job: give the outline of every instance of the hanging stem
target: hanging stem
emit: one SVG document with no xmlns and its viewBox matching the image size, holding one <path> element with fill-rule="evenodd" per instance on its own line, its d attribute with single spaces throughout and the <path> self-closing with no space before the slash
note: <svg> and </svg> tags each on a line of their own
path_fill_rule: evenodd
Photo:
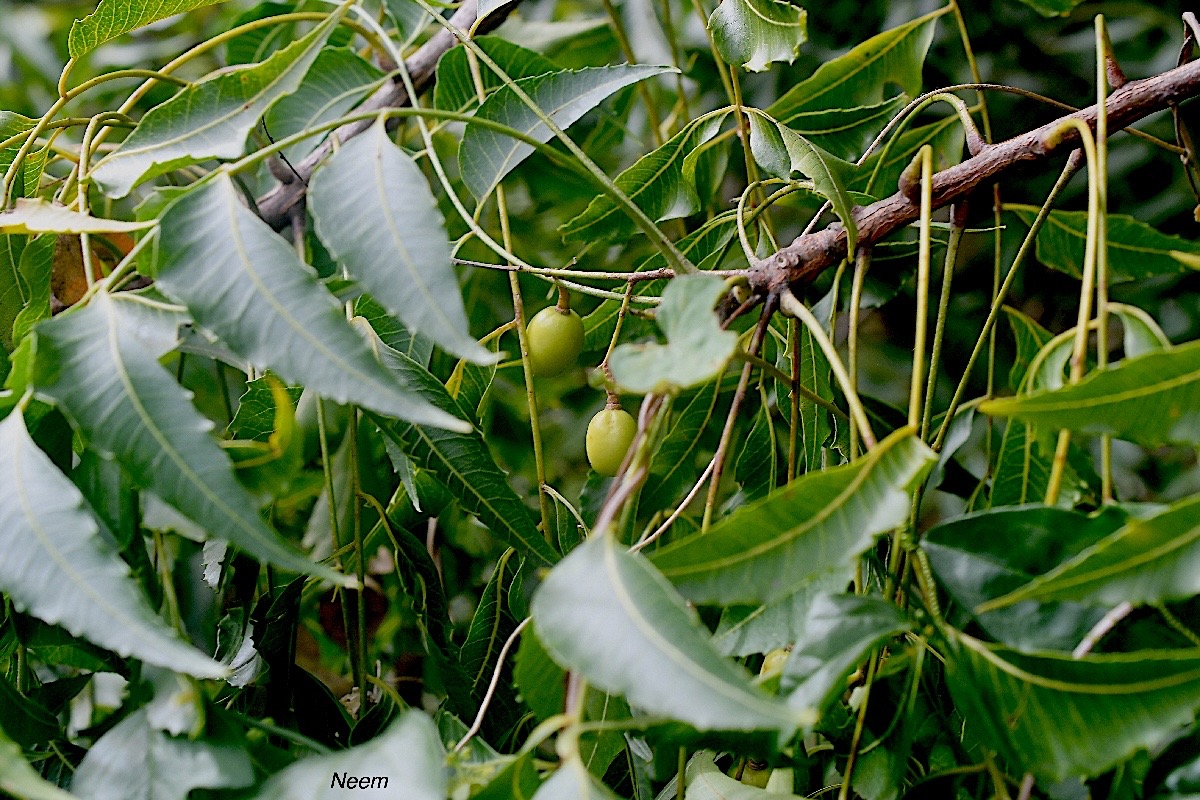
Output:
<svg viewBox="0 0 1200 800">
<path fill-rule="evenodd" d="M 914 350 L 908 416 L 908 425 L 917 429 L 922 419 L 922 396 L 928 316 L 932 207 L 932 148 L 926 144 L 919 152 L 921 189 L 920 206 L 921 204 L 916 297 L 916 314 Z"/>
</svg>

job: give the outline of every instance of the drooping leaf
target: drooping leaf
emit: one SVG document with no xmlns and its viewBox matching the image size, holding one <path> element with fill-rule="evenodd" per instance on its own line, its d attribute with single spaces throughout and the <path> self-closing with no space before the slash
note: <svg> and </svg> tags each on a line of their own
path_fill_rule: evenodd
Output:
<svg viewBox="0 0 1200 800">
<path fill-rule="evenodd" d="M 413 0 L 383 0 L 389 15 L 396 24 L 401 41 L 406 45 L 412 42 L 430 20 L 428 15 L 424 8 Z"/>
<path fill-rule="evenodd" d="M 19 800 L 79 800 L 74 796 L 43 779 L 25 759 L 19 746 L 6 736 L 4 731 L 0 728 L 0 791 Z"/>
<path fill-rule="evenodd" d="M 786 126 L 819 147 L 840 158 L 853 159 L 860 155 L 865 147 L 904 106 L 909 98 L 902 94 L 877 102 L 845 109 L 837 108 L 800 112 L 793 115 Z"/>
<path fill-rule="evenodd" d="M 1040 501 L 1044 497 L 1049 480 L 1053 452 L 1048 452 L 1038 440 L 1031 425 L 1019 420 L 1009 420 L 1005 428 L 998 457 L 989 500 L 991 507 L 996 508 Z M 1064 485 L 1069 487 L 1076 482 L 1064 475 Z"/>
<path fill-rule="evenodd" d="M 958 605 L 972 614 L 982 604 L 1012 592 L 1087 549 L 1120 527 L 1125 516 L 1114 509 L 1091 516 L 1070 510 L 1037 505 L 1020 508 L 1000 508 L 964 516 L 932 528 L 921 541 L 935 575 Z M 975 615 L 980 626 L 993 638 L 1019 650 L 1072 650 L 1103 615 L 1106 609 L 1072 602 L 1025 602 Z"/>
<path fill-rule="evenodd" d="M 184 800 L 193 788 L 236 788 L 251 785 L 255 778 L 249 755 L 240 744 L 228 739 L 204 739 L 195 741 L 174 737 L 154 728 L 149 722 L 146 708 L 131 714 L 102 736 L 88 752 L 76 771 L 71 786 L 71 793 L 82 800 Z"/>
<path fill-rule="evenodd" d="M 798 54 L 800 46 L 807 41 L 807 11 L 784 0 L 723 0 L 708 19 L 708 26 L 719 54 L 727 63 L 755 72 L 764 71 L 770 63 L 780 62 L 792 63 Z"/>
<path fill-rule="evenodd" d="M 815 578 L 799 590 L 781 599 L 757 606 L 734 605 L 725 608 L 712 641 L 724 655 L 739 657 L 762 653 L 797 642 L 804 637 L 810 608 L 817 597 L 825 593 L 834 593 L 844 590 L 850 581 L 849 569 L 845 573 L 831 572 Z"/>
<path fill-rule="evenodd" d="M 691 122 L 664 144 L 644 156 L 616 177 L 615 183 L 650 219 L 660 222 L 697 213 L 702 207 L 702 201 L 697 192 L 696 180 L 697 164 L 703 151 L 699 150 L 717 134 L 728 112 L 723 110 Z M 567 241 L 594 241 L 599 238 L 622 238 L 634 235 L 637 231 L 636 225 L 610 197 L 602 194 L 593 199 L 586 210 L 559 228 Z"/>
<path fill-rule="evenodd" d="M 925 16 L 870 38 L 843 55 L 823 64 L 806 80 L 796 85 L 765 110 L 769 115 L 784 125 L 790 125 L 793 116 L 803 112 L 833 109 L 847 109 L 883 102 L 885 88 L 891 84 L 899 86 L 902 92 L 912 98 L 920 94 L 924 59 L 932 40 L 937 18 L 949 9 L 942 8 Z"/>
<path fill-rule="evenodd" d="M 535 524 L 528 509 L 508 484 L 507 477 L 496 464 L 482 435 L 473 429 L 468 434 L 404 422 L 390 422 L 375 418 L 382 431 L 396 441 L 407 456 L 420 466 L 427 469 L 452 491 L 463 508 L 475 515 L 502 541 L 515 548 L 541 566 L 553 564 L 558 558 Z M 388 348 L 383 353 L 389 365 L 405 379 L 426 402 L 448 413 L 460 414 L 462 409 L 441 383 L 412 359 Z"/>
<path fill-rule="evenodd" d="M 652 458 L 646 483 L 642 491 L 643 502 L 650 500 L 665 506 L 678 500 L 685 490 L 685 485 L 696 479 L 697 449 L 704 434 L 715 414 L 720 387 L 719 381 L 713 381 L 699 388 L 683 407 L 674 414 Z"/>
<path fill-rule="evenodd" d="M 40 199 L 18 199 L 13 210 L 0 213 L 0 233 L 10 234 L 61 233 L 102 233 L 131 232 L 153 227 L 153 222 L 130 222 L 100 218 Z"/>
<path fill-rule="evenodd" d="M 670 68 L 642 65 L 621 65 L 561 71 L 524 79 L 516 83 L 559 128 L 565 129 L 606 98 L 623 87 L 668 71 Z M 463 180 L 474 196 L 482 199 L 513 169 L 534 151 L 532 146 L 490 129 L 468 124 L 459 148 L 459 161 Z M 475 116 L 504 124 L 541 142 L 547 141 L 554 135 L 534 111 L 521 100 L 511 87 L 505 86 L 490 96 L 478 109 Z"/>
<path fill-rule="evenodd" d="M 13 412 L 0 423 L 0 476 L 0 547 L 6 555 L 0 562 L 0 586 L 17 608 L 125 656 L 204 677 L 222 677 L 225 671 L 219 664 L 186 644 L 153 612 L 117 551 L 88 511 L 82 495 L 30 438 L 21 413 Z"/>
<path fill-rule="evenodd" d="M 286 242 L 240 203 L 230 178 L 223 176 L 179 198 L 162 214 L 157 287 L 188 306 L 196 322 L 258 368 L 272 370 L 289 383 L 302 385 L 340 403 L 355 403 L 388 415 L 464 431 L 466 423 L 425 403 L 378 362 L 360 336 L 347 323 L 341 306 L 319 283 L 313 270 L 301 262 Z"/>
<path fill-rule="evenodd" d="M 68 37 L 68 49 L 70 57 L 77 59 L 99 46 L 134 30 L 178 14 L 222 2 L 224 0 L 168 0 L 152 3 L 123 0 L 101 0 L 95 11 L 84 19 L 76 19 L 72 25 Z"/>
<path fill-rule="evenodd" d="M 208 433 L 213 424 L 195 410 L 187 393 L 158 362 L 152 337 L 139 334 L 128 298 L 100 293 L 84 308 L 38 327 L 34 382 L 39 393 L 50 398 L 77 424 L 93 449 L 120 462 L 137 487 L 149 489 L 190 520 L 262 560 L 296 572 L 317 575 L 344 585 L 353 580 L 311 561 L 287 545 L 260 519 L 257 502 L 237 483 L 228 458 Z"/>
<path fill-rule="evenodd" d="M 470 55 L 466 48 L 451 48 L 438 62 L 433 98 L 435 107 L 442 110 L 466 112 L 478 105 L 479 101 L 470 65 Z M 479 36 L 473 41 L 514 80 L 519 80 L 558 71 L 562 68 L 540 54 L 498 36 Z M 505 85 L 497 74 L 481 64 L 479 74 L 485 97 Z"/>
<path fill-rule="evenodd" d="M 669 283 L 657 311 L 656 322 L 667 338 L 667 344 L 622 344 L 615 349 L 609 359 L 614 381 L 626 390 L 636 393 L 675 393 L 710 380 L 722 369 L 736 348 L 738 337 L 736 331 L 722 330 L 713 308 L 725 289 L 724 282 L 714 275 L 695 275 L 676 278 Z"/>
<path fill-rule="evenodd" d="M 399 792 L 405 800 L 445 800 L 448 784 L 444 753 L 434 721 L 421 711 L 411 710 L 404 713 L 381 734 L 365 744 L 332 754 L 304 758 L 272 777 L 255 796 L 255 800 L 316 800 L 334 795 L 335 789 L 355 790 L 371 790 L 388 789 L 384 794 Z M 374 782 L 367 786 L 360 785 L 357 779 L 365 777 Z"/>
<path fill-rule="evenodd" d="M 1093 372 L 1076 384 L 1020 396 L 986 401 L 979 408 L 984 414 L 1012 418 L 1052 429 L 1065 428 L 1089 434 L 1105 434 L 1147 445 L 1168 444 L 1200 444 L 1200 341 L 1126 359 L 1113 366 Z"/>
<path fill-rule="evenodd" d="M 854 252 L 857 238 L 857 227 L 853 215 L 853 204 L 845 187 L 855 171 L 855 166 L 824 151 L 785 126 L 756 113 L 749 116 L 750 128 L 750 145 L 755 161 L 769 174 L 788 180 L 798 173 L 811 179 L 817 191 L 828 200 L 846 229 L 848 252 Z"/>
<path fill-rule="evenodd" d="M 915 436 L 912 428 L 903 428 L 885 439 L 865 456 L 848 465 L 804 475 L 760 502 L 743 506 L 706 532 L 674 542 L 656 553 L 652 561 L 686 598 L 701 603 L 767 603 L 792 593 L 813 578 L 846 567 L 873 542 L 874 537 L 903 524 L 911 508 L 911 491 L 935 463 L 936 455 Z"/>
<path fill-rule="evenodd" d="M 316 171 L 309 188 L 309 205 L 318 234 L 330 252 L 385 310 L 397 316 L 409 330 L 427 336 L 446 351 L 479 363 L 493 363 L 498 357 L 470 337 L 466 314 L 451 258 L 451 248 L 443 217 L 419 167 L 402 149 L 392 143 L 381 120 L 365 133 L 350 140 Z"/>
<path fill-rule="evenodd" d="M 37 323 L 51 316 L 51 291 L 58 236 L 51 234 L 44 234 L 29 242 L 21 252 L 19 271 L 21 280 L 29 297 L 24 306 L 12 321 L 12 341 L 19 344 Z"/>
<path fill-rule="evenodd" d="M 1153 747 L 1181 733 L 1200 707 L 1200 654 L 1195 650 L 1144 650 L 1131 654 L 1090 655 L 1077 659 L 1067 654 L 1023 654 L 952 631 L 946 655 L 948 684 L 968 730 L 1003 757 L 1014 773 L 1032 772 L 1037 778 L 1051 783 L 1070 777 L 1088 777 L 1103 773 L 1141 748 Z"/>
<path fill-rule="evenodd" d="M 1189 272 L 1189 266 L 1174 256 L 1173 251 L 1200 257 L 1200 244 L 1175 236 L 1160 233 L 1152 227 L 1131 216 L 1119 214 L 1108 214 L 1107 225 L 1109 278 L 1111 282 L 1139 280 L 1155 276 Z M 1055 210 L 1050 212 L 1036 238 L 1036 256 L 1042 264 L 1080 279 L 1084 260 L 1088 213 Z M 1005 209 L 1011 211 L 1028 227 L 1039 212 L 1037 207 L 1005 204 Z"/>
<path fill-rule="evenodd" d="M 620 800 L 599 780 L 590 774 L 580 758 L 574 757 L 563 761 L 553 775 L 542 784 L 534 795 L 532 800 Z"/>
<path fill-rule="evenodd" d="M 750 428 L 741 444 L 734 459 L 734 479 L 742 487 L 742 491 L 748 501 L 760 500 L 775 489 L 777 484 L 777 445 L 775 429 L 769 406 L 763 403 L 755 414 Z"/>
<path fill-rule="evenodd" d="M 1002 307 L 1014 336 L 1016 347 L 1016 356 L 1010 372 L 1010 386 L 1015 391 L 1020 389 L 1030 366 L 1034 361 L 1038 353 L 1053 337 L 1051 333 L 1034 320 L 1018 310 L 1006 305 Z"/>
<path fill-rule="evenodd" d="M 804 720 L 773 698 L 751 685 L 747 672 L 718 654 L 695 613 L 643 556 L 627 552 L 611 535 L 597 535 L 578 547 L 550 572 L 534 596 L 532 609 L 538 637 L 559 665 L 579 672 L 592 684 L 608 692 L 625 695 L 631 705 L 657 716 L 682 721 L 700 730 L 777 732 L 781 741 L 789 738 Z"/>
<path fill-rule="evenodd" d="M 306 35 L 259 64 L 239 66 L 188 87 L 163 104 L 152 109 L 118 148 L 96 164 L 90 174 L 93 181 L 106 195 L 117 198 L 125 196 L 141 181 L 183 165 L 209 159 L 232 159 L 243 155 L 248 134 L 276 101 L 296 90 L 328 37 L 348 7 L 344 4 Z"/>
</svg>

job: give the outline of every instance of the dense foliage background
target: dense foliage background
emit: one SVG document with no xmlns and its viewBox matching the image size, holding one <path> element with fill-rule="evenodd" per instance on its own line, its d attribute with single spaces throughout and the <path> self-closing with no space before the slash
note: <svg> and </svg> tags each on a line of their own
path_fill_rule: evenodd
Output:
<svg viewBox="0 0 1200 800">
<path fill-rule="evenodd" d="M 1185 4 L 1056 0 L 833 2 L 803 8 L 778 0 L 526 0 L 476 7 L 414 1 L 0 3 L 0 373 L 0 795 L 22 798 L 625 798 L 914 797 L 1181 798 L 1200 796 L 1200 470 L 1200 261 L 1194 101 L 1150 116 L 1059 179 L 1072 130 L 1051 128 L 1027 163 L 945 208 L 919 210 L 929 175 L 967 160 L 971 133 L 999 143 L 1096 102 L 1098 40 L 1130 80 L 1168 73 L 1192 95 L 1197 24 Z M 899 185 L 910 194 L 914 221 L 814 277 L 764 288 L 771 255 L 810 229 L 857 228 Z M 620 407 L 632 415 L 627 437 L 586 432 L 596 414 Z M 553 306 L 579 314 L 583 334 L 538 330 Z M 1002 88 L 956 90 L 958 103 L 911 104 L 924 92 L 975 81 Z M 538 366 L 548 338 L 567 351 L 562 369 Z M 330 129 L 358 121 L 359 129 L 321 147 Z M 605 470 L 587 440 L 612 450 Z"/>
</svg>

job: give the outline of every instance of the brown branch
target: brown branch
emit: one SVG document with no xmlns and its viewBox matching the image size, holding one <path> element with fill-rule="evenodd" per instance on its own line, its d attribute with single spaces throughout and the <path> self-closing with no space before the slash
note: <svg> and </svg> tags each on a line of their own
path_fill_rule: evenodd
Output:
<svg viewBox="0 0 1200 800">
<path fill-rule="evenodd" d="M 979 153 L 955 166 L 935 174 L 933 180 L 933 207 L 938 208 L 964 199 L 980 185 L 994 180 L 1013 167 L 1068 152 L 1079 146 L 1080 134 L 1075 127 L 1064 128 L 1065 119 L 1079 119 L 1095 132 L 1097 108 L 1093 105 L 1001 143 L 985 145 Z M 847 258 L 846 232 L 839 221 L 822 230 L 802 235 L 773 255 L 753 265 L 748 276 L 756 295 L 762 297 L 775 296 L 791 285 L 802 289 L 822 272 Z M 1200 93 L 1200 61 L 1194 61 L 1154 77 L 1128 82 L 1107 97 L 1108 130 L 1115 131 Z M 860 247 L 871 245 L 918 218 L 920 209 L 908 193 L 898 193 L 854 211 Z"/>
<path fill-rule="evenodd" d="M 293 211 L 304 199 L 309 178 L 320 163 L 331 151 L 335 140 L 340 144 L 369 129 L 375 122 L 371 118 L 347 124 L 337 129 L 319 146 L 294 168 L 296 175 L 287 174 L 293 181 L 281 184 L 257 200 L 258 214 L 277 231 L 285 227 Z M 436 66 L 441 56 L 458 43 L 455 37 L 443 27 L 404 62 L 416 92 L 421 92 L 433 82 Z M 399 76 L 381 87 L 356 110 L 369 111 L 403 107 L 410 104 L 407 92 Z M 477 14 L 477 0 L 466 0 L 448 21 L 451 25 L 461 30 L 470 30 L 475 23 Z M 513 0 L 487 16 L 476 29 L 475 34 L 485 33 L 499 25 L 520 0 Z"/>
</svg>

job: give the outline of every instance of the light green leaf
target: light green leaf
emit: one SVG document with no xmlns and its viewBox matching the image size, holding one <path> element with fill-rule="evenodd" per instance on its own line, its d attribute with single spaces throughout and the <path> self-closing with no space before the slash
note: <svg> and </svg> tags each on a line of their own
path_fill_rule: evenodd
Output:
<svg viewBox="0 0 1200 800">
<path fill-rule="evenodd" d="M 666 67 L 639 65 L 621 65 L 560 71 L 521 80 L 516 83 L 559 128 L 565 129 L 610 95 L 624 87 L 671 70 Z M 484 198 L 513 169 L 535 150 L 532 146 L 490 129 L 468 123 L 459 150 L 459 161 L 463 180 L 476 198 Z M 534 111 L 522 102 L 510 87 L 506 86 L 488 97 L 476 113 L 476 117 L 501 123 L 541 142 L 547 142 L 554 135 Z"/>
<path fill-rule="evenodd" d="M 1200 244 L 1175 236 L 1160 233 L 1152 227 L 1128 215 L 1109 214 L 1107 223 L 1109 280 L 1113 283 L 1187 272 L 1200 268 Z M 1047 266 L 1080 279 L 1084 259 L 1088 212 L 1056 211 L 1050 212 L 1036 239 L 1036 254 L 1039 261 Z M 1011 211 L 1028 227 L 1039 212 L 1035 206 L 1005 204 L 1005 209 Z M 1195 257 L 1196 263 L 1190 263 L 1178 257 L 1176 253 Z"/>
<path fill-rule="evenodd" d="M 906 95 L 901 94 L 882 101 L 845 109 L 837 108 L 800 112 L 792 116 L 787 126 L 807 140 L 840 158 L 853 159 L 860 155 L 869 141 L 905 106 L 909 99 Z"/>
<path fill-rule="evenodd" d="M 443 216 L 421 170 L 410 157 L 391 141 L 381 120 L 365 133 L 342 145 L 316 172 L 309 187 L 309 208 L 314 218 L 317 233 L 332 255 L 388 312 L 398 317 L 409 330 L 427 336 L 446 351 L 478 363 L 494 363 L 499 356 L 478 344 L 469 334 L 467 318 L 452 261 L 451 248 Z"/>
<path fill-rule="evenodd" d="M 527 507 L 510 487 L 506 476 L 496 464 L 482 435 L 473 429 L 468 433 L 448 431 L 441 428 L 374 418 L 382 431 L 396 442 L 408 457 L 418 465 L 427 469 L 452 491 L 463 508 L 476 516 L 499 539 L 534 560 L 538 566 L 547 566 L 556 562 L 558 557 L 536 526 Z M 428 403 L 448 413 L 467 414 L 438 380 L 411 358 L 378 343 L 386 363 Z"/>
<path fill-rule="evenodd" d="M 824 151 L 787 127 L 757 113 L 749 115 L 751 151 L 756 162 L 768 173 L 786 180 L 798 173 L 811 179 L 817 191 L 828 200 L 847 230 L 847 252 L 855 252 L 857 229 L 853 214 L 853 204 L 845 187 L 856 171 L 855 166 Z"/>
<path fill-rule="evenodd" d="M 1190 497 L 1149 518 L 1129 520 L 1126 524 L 1053 570 L 1006 594 L 982 605 L 983 609 L 1004 608 L 1025 600 L 1052 601 L 1077 601 L 1110 606 L 1124 602 L 1147 604 L 1186 599 L 1200 592 L 1200 497 Z"/>
<path fill-rule="evenodd" d="M 715 765 L 713 752 L 702 752 L 690 759 L 685 772 L 686 800 L 787 800 L 802 797 L 789 792 L 772 791 L 742 782 L 725 774 Z M 677 795 L 677 777 L 659 795 L 660 800 L 674 800 Z"/>
<path fill-rule="evenodd" d="M 848 465 L 806 474 L 763 500 L 739 509 L 706 532 L 674 542 L 656 553 L 652 560 L 687 599 L 700 603 L 765 603 L 789 595 L 815 577 L 845 568 L 870 546 L 875 537 L 905 523 L 911 507 L 911 492 L 937 460 L 935 454 L 906 427 L 884 439 L 867 455 Z"/>
<path fill-rule="evenodd" d="M 769 115 L 784 125 L 791 125 L 792 119 L 802 112 L 836 109 L 847 109 L 883 102 L 885 88 L 890 85 L 899 86 L 902 93 L 913 98 L 921 93 L 923 61 L 932 41 L 937 18 L 948 11 L 948 6 L 868 39 L 845 54 L 821 65 L 809 78 L 793 87 L 766 110 Z"/>
<path fill-rule="evenodd" d="M 145 708 L 131 714 L 102 736 L 88 752 L 76 770 L 71 786 L 72 793 L 81 800 L 184 800 L 193 788 L 234 788 L 248 786 L 254 782 L 254 772 L 249 756 L 240 744 L 225 740 L 206 739 L 197 741 L 173 737 L 150 726 Z"/>
<path fill-rule="evenodd" d="M 28 294 L 28 299 L 25 305 L 16 316 L 12 324 L 12 342 L 17 345 L 27 335 L 38 322 L 51 316 L 51 286 L 54 256 L 56 251 L 57 237 L 52 234 L 45 234 L 34 239 L 27 244 L 21 253 L 19 270 L 21 282 Z"/>
<path fill-rule="evenodd" d="M 981 412 L 995 416 L 1009 417 L 1052 429 L 1063 428 L 1090 434 L 1105 434 L 1147 445 L 1174 444 L 1200 444 L 1200 341 L 1181 346 L 1126 359 L 1113 366 L 1092 372 L 1079 383 L 1058 389 L 1040 390 L 1028 395 L 985 401 L 980 407 Z"/>
<path fill-rule="evenodd" d="M 423 7 L 414 0 L 383 0 L 389 14 L 397 26 L 400 39 L 406 46 L 412 42 L 430 20 L 429 16 Z M 482 20 L 482 14 L 478 17 Z"/>
<path fill-rule="evenodd" d="M 13 412 L 0 423 L 0 547 L 6 555 L 0 562 L 0 587 L 19 609 L 120 654 L 202 677 L 222 677 L 227 670 L 186 643 L 153 612 L 110 538 L 103 534 L 78 489 L 63 475 L 29 437 L 21 412 Z"/>
<path fill-rule="evenodd" d="M 751 684 L 748 672 L 717 654 L 697 616 L 644 557 L 628 552 L 610 535 L 598 535 L 582 544 L 549 573 L 534 597 L 532 611 L 538 637 L 555 660 L 564 667 L 578 672 L 606 692 L 623 694 L 632 706 L 659 717 L 682 721 L 701 731 L 774 731 L 785 742 L 804 721 L 802 717 Z"/>
<path fill-rule="evenodd" d="M 804 637 L 810 607 L 818 595 L 844 590 L 851 579 L 851 569 L 840 572 L 831 572 L 813 579 L 801 589 L 781 599 L 757 606 L 732 605 L 725 608 L 712 640 L 722 654 L 737 657 L 765 653 L 773 649 L 794 643 Z"/>
<path fill-rule="evenodd" d="M 580 758 L 572 757 L 563 761 L 553 775 L 542 784 L 534 795 L 532 800 L 620 800 L 604 784 L 590 774 Z"/>
<path fill-rule="evenodd" d="M 1043 499 L 1048 484 L 1053 453 L 1044 451 L 1031 426 L 1018 420 L 1010 420 L 1005 428 L 993 480 L 989 503 L 993 508 L 1039 502 Z M 1068 487 L 1076 482 L 1066 476 L 1064 482 Z"/>
<path fill-rule="evenodd" d="M 791 64 L 798 54 L 800 45 L 807 41 L 807 12 L 783 0 L 723 0 L 708 19 L 708 26 L 719 55 L 728 63 L 755 72 L 764 71 L 771 63 L 785 61 Z"/>
<path fill-rule="evenodd" d="M 448 781 L 444 752 L 433 719 L 420 711 L 408 710 L 381 734 L 365 744 L 332 754 L 303 758 L 271 778 L 255 796 L 255 800 L 321 800 L 335 795 L 334 789 L 376 789 L 387 789 L 386 793 L 409 800 L 442 800 L 446 797 Z M 372 786 L 331 786 L 331 780 L 366 777 L 375 781 Z"/>
<path fill-rule="evenodd" d="M 13 796 L 18 800 L 79 800 L 74 796 L 43 779 L 24 758 L 21 748 L 5 735 L 4 731 L 0 728 L 0 792 Z"/>
<path fill-rule="evenodd" d="M 1102 774 L 1140 749 L 1166 744 L 1191 723 L 1200 704 L 1200 652 L 1194 649 L 1165 651 L 1143 650 L 1130 654 L 1092 655 L 1076 659 L 1067 654 L 1023 654 L 998 646 L 988 645 L 962 633 L 952 632 L 946 657 L 949 687 L 968 731 L 999 753 L 1014 775 L 1028 771 L 1049 784 L 1070 777 L 1086 777 Z"/>
<path fill-rule="evenodd" d="M 132 2 L 128 0 L 101 0 L 95 12 L 82 19 L 76 19 L 70 29 L 68 40 L 68 51 L 71 58 L 77 59 L 104 43 L 117 38 L 131 31 L 178 14 L 219 3 L 224 0 L 161 0 L 157 2 Z"/>
<path fill-rule="evenodd" d="M 703 202 L 697 192 L 696 170 L 702 147 L 716 135 L 729 111 L 723 110 L 691 122 L 664 144 L 644 156 L 617 176 L 615 183 L 649 218 L 657 222 L 691 215 L 701 210 Z M 594 198 L 584 211 L 558 229 L 567 241 L 590 241 L 630 237 L 638 232 L 637 226 L 609 196 L 603 194 Z"/>
<path fill-rule="evenodd" d="M 293 249 L 261 220 L 241 204 L 230 177 L 223 175 L 177 199 L 162 215 L 157 286 L 167 294 L 186 304 L 199 324 L 260 370 L 273 370 L 289 384 L 299 384 L 340 403 L 355 403 L 394 417 L 465 431 L 468 424 L 423 401 L 379 363 L 359 334 L 348 324 L 341 306 L 319 282 L 314 271 L 298 259 Z"/>
<path fill-rule="evenodd" d="M 383 81 L 384 75 L 379 69 L 349 48 L 325 48 L 320 51 L 312 65 L 295 91 L 283 97 L 270 108 L 263 121 L 272 138 L 277 141 L 299 132 L 311 129 L 345 115 Z M 317 147 L 323 137 L 311 136 L 284 149 L 280 154 L 295 166 Z"/>
<path fill-rule="evenodd" d="M 209 434 L 213 424 L 195 410 L 187 393 L 157 361 L 152 339 L 138 335 L 135 312 L 127 298 L 100 293 L 84 308 L 38 326 L 34 380 L 38 393 L 52 399 L 79 427 L 93 449 L 120 462 L 136 486 L 150 490 L 196 524 L 266 562 L 347 585 L 354 580 L 311 561 L 287 545 L 261 520 L 256 502 L 234 478 L 231 462 Z"/>
<path fill-rule="evenodd" d="M 141 181 L 186 164 L 208 159 L 234 159 L 243 154 L 249 133 L 275 102 L 298 88 L 324 43 L 348 7 L 343 4 L 308 34 L 259 64 L 240 66 L 218 74 L 183 90 L 166 102 L 152 109 L 118 148 L 95 165 L 90 174 L 92 180 L 107 195 L 115 198 L 124 197 Z"/>
<path fill-rule="evenodd" d="M 154 222 L 129 222 L 99 218 L 40 199 L 22 199 L 17 200 L 14 210 L 0 213 L 0 233 L 11 234 L 56 233 L 102 233 L 132 232 L 152 227 Z"/>
<path fill-rule="evenodd" d="M 622 344 L 613 351 L 609 363 L 615 382 L 628 391 L 641 394 L 656 393 L 674 393 L 708 381 L 718 374 L 736 349 L 738 337 L 736 331 L 722 330 L 713 307 L 725 291 L 724 282 L 715 275 L 695 275 L 676 278 L 668 284 L 657 311 L 656 322 L 667 338 L 667 344 Z"/>
<path fill-rule="evenodd" d="M 442 110 L 466 112 L 478 105 L 479 101 L 470 64 L 471 56 L 467 49 L 455 47 L 445 53 L 438 62 L 433 98 L 435 107 Z M 473 41 L 509 75 L 515 81 L 562 70 L 560 66 L 538 53 L 497 36 L 480 36 Z M 478 73 L 482 84 L 485 98 L 505 84 L 496 73 L 481 65 Z"/>
</svg>

